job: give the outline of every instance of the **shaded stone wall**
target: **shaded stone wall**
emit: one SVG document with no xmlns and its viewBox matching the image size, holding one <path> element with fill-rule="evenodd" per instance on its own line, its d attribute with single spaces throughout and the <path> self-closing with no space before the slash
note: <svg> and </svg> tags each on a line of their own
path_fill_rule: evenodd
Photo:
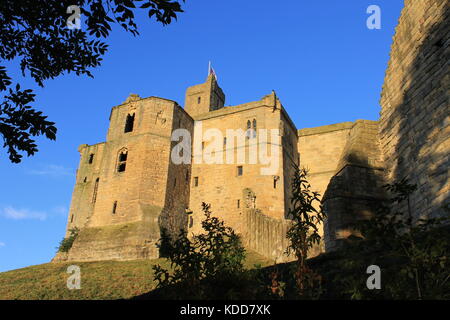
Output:
<svg viewBox="0 0 450 320">
<path fill-rule="evenodd" d="M 298 150 L 300 154 L 300 166 L 309 169 L 308 181 L 311 185 L 313 191 L 319 192 L 322 199 L 332 178 L 337 172 L 343 153 L 349 139 L 352 129 L 359 121 L 355 122 L 348 122 L 298 130 L 299 139 L 298 142 Z M 325 245 L 323 240 L 319 246 L 314 247 L 314 255 L 325 251 Z M 324 230 L 326 223 L 319 225 L 319 234 L 324 237 Z M 316 207 L 319 205 L 316 202 Z"/>
<path fill-rule="evenodd" d="M 300 165 L 309 170 L 309 181 L 313 189 L 319 192 L 323 196 L 331 178 L 336 172 L 338 164 L 341 158 L 342 153 L 348 139 L 349 133 L 354 124 L 353 122 L 342 123 L 329 125 L 313 128 L 307 128 L 298 130 L 299 139 L 298 146 L 298 150 L 300 154 Z"/>
<path fill-rule="evenodd" d="M 323 208 L 328 217 L 319 229 L 320 234 L 324 236 L 324 242 L 320 247 L 314 248 L 316 253 L 336 249 L 340 240 L 349 236 L 354 231 L 348 226 L 359 218 L 368 218 L 373 214 L 375 202 L 382 198 L 379 188 L 383 181 L 383 170 L 378 138 L 378 122 L 365 120 L 355 121 L 299 130 L 299 140 L 298 147 L 300 154 L 300 165 L 309 169 L 309 181 L 314 191 L 318 191 L 322 196 L 322 202 Z"/>
<path fill-rule="evenodd" d="M 357 220 L 370 218 L 375 213 L 377 204 L 385 198 L 382 186 L 385 182 L 384 171 L 379 145 L 378 132 L 378 121 L 358 120 L 349 132 L 347 140 L 336 169 L 336 173 L 330 180 L 322 200 L 324 210 L 327 215 L 324 226 L 325 251 L 336 250 L 344 239 L 355 233 L 351 225 Z"/>
<path fill-rule="evenodd" d="M 71 206 L 69 212 L 66 230 L 66 236 L 70 234 L 69 230 L 73 228 L 83 229 L 88 223 L 93 212 L 95 199 L 99 183 L 97 180 L 100 175 L 101 165 L 103 158 L 105 143 L 102 143 L 90 146 L 85 144 L 79 146 L 78 151 L 80 154 L 79 166 L 77 170 L 74 190 L 72 196 Z"/>
<path fill-rule="evenodd" d="M 449 152 L 450 148 L 450 111 L 449 102 L 450 80 L 449 65 L 450 57 L 449 20 L 450 2 L 446 0 L 406 0 L 392 44 L 389 64 L 386 73 L 381 97 L 380 138 L 388 178 L 390 182 L 406 177 L 420 188 L 412 195 L 411 202 L 413 214 L 415 218 L 448 214 L 444 208 L 449 208 L 450 196 L 449 182 L 450 162 Z"/>
<path fill-rule="evenodd" d="M 386 183 L 392 183 L 406 177 L 420 188 L 410 198 L 414 218 L 448 215 L 450 196 L 449 185 L 450 151 L 449 64 L 450 59 L 449 40 L 449 14 L 450 4 L 448 0 L 406 0 L 393 41 L 389 64 L 387 69 L 380 102 L 382 108 L 378 124 L 365 121 L 357 123 L 351 131 L 334 176 L 327 187 L 323 200 L 323 205 L 328 217 L 325 224 L 325 242 L 327 251 L 337 249 L 344 240 L 354 233 L 350 225 L 360 219 L 367 219 L 373 215 L 378 202 L 386 198 L 382 185 Z"/>
<path fill-rule="evenodd" d="M 192 168 L 191 164 L 175 164 L 170 158 L 175 146 L 180 142 L 172 141 L 170 151 L 167 161 L 168 165 L 167 180 L 167 187 L 165 193 L 165 202 L 163 210 L 159 218 L 159 225 L 162 230 L 173 237 L 179 236 L 181 230 L 187 230 L 189 217 L 186 213 L 189 207 L 190 197 L 190 184 L 192 173 Z M 191 118 L 181 107 L 177 106 L 173 111 L 172 131 L 180 128 L 185 129 L 193 136 L 193 130 L 194 124 Z"/>
</svg>

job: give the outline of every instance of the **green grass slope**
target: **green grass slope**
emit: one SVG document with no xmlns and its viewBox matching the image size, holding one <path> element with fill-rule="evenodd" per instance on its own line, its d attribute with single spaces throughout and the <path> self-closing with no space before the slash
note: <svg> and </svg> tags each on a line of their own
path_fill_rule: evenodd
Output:
<svg viewBox="0 0 450 320">
<path fill-rule="evenodd" d="M 19 299 L 28 299 L 32 300 L 39 299 L 51 300 L 56 299 L 125 299 L 140 295 L 153 290 L 156 284 L 153 280 L 153 273 L 152 266 L 158 264 L 168 269 L 170 265 L 167 259 L 156 259 L 154 260 L 114 261 L 58 263 L 49 263 L 0 273 L 0 300 Z M 66 273 L 69 265 L 78 265 L 81 270 L 81 290 L 69 290 L 66 284 L 70 274 Z M 265 267 L 273 263 L 254 252 L 247 252 L 246 266 L 249 270 L 257 264 Z"/>
</svg>

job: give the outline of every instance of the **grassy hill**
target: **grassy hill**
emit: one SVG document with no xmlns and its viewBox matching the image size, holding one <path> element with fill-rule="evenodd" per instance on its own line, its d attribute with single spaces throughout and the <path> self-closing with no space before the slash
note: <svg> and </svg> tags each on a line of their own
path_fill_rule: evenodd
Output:
<svg viewBox="0 0 450 320">
<path fill-rule="evenodd" d="M 114 299 L 129 298 L 146 293 L 155 288 L 152 266 L 158 264 L 168 269 L 170 263 L 165 259 L 156 259 L 154 260 L 116 261 L 57 263 L 49 263 L 0 273 L 0 300 L 11 299 Z M 68 290 L 65 283 L 70 275 L 66 272 L 69 265 L 78 265 L 81 270 L 81 290 Z M 266 266 L 272 264 L 272 262 L 253 252 L 247 252 L 246 267 L 253 268 L 255 264 Z"/>
</svg>

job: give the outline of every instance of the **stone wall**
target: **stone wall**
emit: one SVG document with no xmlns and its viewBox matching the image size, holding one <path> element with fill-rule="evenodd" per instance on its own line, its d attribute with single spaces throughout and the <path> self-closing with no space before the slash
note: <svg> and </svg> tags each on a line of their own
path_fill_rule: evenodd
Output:
<svg viewBox="0 0 450 320">
<path fill-rule="evenodd" d="M 298 130 L 298 151 L 300 155 L 300 167 L 308 168 L 308 180 L 311 185 L 313 191 L 319 192 L 322 198 L 329 184 L 331 179 L 336 173 L 344 149 L 348 141 L 351 129 L 354 127 L 355 123 L 351 122 L 340 123 L 312 128 L 307 128 Z M 314 252 L 313 256 L 325 251 L 324 241 L 320 245 L 314 247 Z M 319 235 L 324 236 L 324 224 L 319 225 Z M 318 203 L 316 203 L 316 209 L 318 209 Z"/>
<path fill-rule="evenodd" d="M 76 175 L 76 180 L 72 197 L 71 206 L 69 212 L 66 231 L 66 236 L 70 234 L 69 229 L 76 228 L 80 229 L 86 226 L 93 212 L 93 204 L 97 195 L 97 193 L 99 182 L 99 178 L 104 151 L 105 143 L 102 143 L 90 146 L 85 144 L 79 146 L 78 151 L 80 154 L 80 160 Z"/>
<path fill-rule="evenodd" d="M 143 215 L 143 219 L 136 222 L 115 224 L 96 227 L 82 228 L 72 247 L 68 253 L 58 253 L 52 262 L 66 261 L 89 261 L 151 259 L 159 257 L 159 253 L 155 244 L 160 238 L 160 229 L 158 225 L 158 218 L 161 214 L 162 208 L 144 205 L 140 209 Z"/>
<path fill-rule="evenodd" d="M 396 182 L 406 177 L 420 188 L 412 194 L 410 201 L 414 218 L 448 215 L 450 199 L 449 179 L 450 165 L 449 151 L 450 147 L 449 68 L 450 55 L 449 42 L 450 25 L 448 25 L 450 5 L 449 0 L 406 0 L 393 41 L 389 64 L 387 69 L 380 102 L 382 108 L 378 124 L 365 121 L 356 123 L 350 132 L 335 173 L 328 184 L 323 200 L 323 206 L 328 216 L 325 225 L 325 242 L 327 251 L 337 249 L 346 238 L 355 233 L 350 224 L 360 219 L 366 219 L 374 215 L 376 204 L 387 197 L 381 185 Z M 400 211 L 406 208 L 393 208 Z"/>
<path fill-rule="evenodd" d="M 232 107 L 227 107 L 201 115 L 193 116 L 197 123 L 195 130 L 194 144 L 203 145 L 205 150 L 198 150 L 194 149 L 190 196 L 190 208 L 193 212 L 190 228 L 190 232 L 196 233 L 201 232 L 201 222 L 203 218 L 201 207 L 202 201 L 211 204 L 211 209 L 214 214 L 222 219 L 239 233 L 246 232 L 245 209 L 259 208 L 265 215 L 278 219 L 284 219 L 289 199 L 286 187 L 289 183 L 290 177 L 286 176 L 285 172 L 291 169 L 294 162 L 298 161 L 298 154 L 295 147 L 297 138 L 296 130 L 274 94 L 265 97 L 259 101 Z M 237 139 L 233 139 L 225 132 L 230 129 L 246 131 L 248 120 L 253 124 L 254 119 L 258 129 L 280 129 L 280 136 L 276 136 L 276 142 L 271 140 L 267 151 L 270 156 L 272 144 L 278 149 L 277 170 L 273 174 L 265 175 L 261 173 L 261 169 L 268 166 L 259 163 L 259 158 L 252 164 L 250 160 L 250 153 L 257 147 L 256 155 L 259 151 L 260 142 L 259 137 L 247 139 L 243 142 L 245 158 L 242 164 L 238 162 L 237 154 L 242 148 L 238 147 Z M 213 140 L 206 139 L 199 141 L 208 129 L 217 129 L 226 140 L 220 150 L 210 151 L 210 146 Z M 212 163 L 197 163 L 196 158 L 203 152 L 219 157 L 224 164 Z M 235 160 L 233 164 L 226 164 L 226 152 L 232 152 Z M 242 166 L 242 175 L 238 175 L 238 166 Z M 290 143 L 285 136 L 290 138 Z"/>
<path fill-rule="evenodd" d="M 179 236 L 181 230 L 187 230 L 189 218 L 186 213 L 190 202 L 190 184 L 192 173 L 192 166 L 188 163 L 175 164 L 171 159 L 167 159 L 168 166 L 167 179 L 167 186 L 165 192 L 165 202 L 164 207 L 159 218 L 159 225 L 162 230 L 173 237 Z M 172 130 L 181 129 L 186 129 L 192 136 L 194 124 L 191 118 L 181 107 L 178 106 L 174 109 L 172 125 Z M 176 145 L 180 142 L 172 141 L 171 148 L 171 152 L 174 152 Z M 170 152 L 169 157 L 172 156 Z"/>
<path fill-rule="evenodd" d="M 378 121 L 357 120 L 349 132 L 346 143 L 337 165 L 336 172 L 331 179 L 324 194 L 322 201 L 324 210 L 327 215 L 324 226 L 325 251 L 331 251 L 337 249 L 343 240 L 353 234 L 357 235 L 351 225 L 361 219 L 368 219 L 375 214 L 377 204 L 386 198 L 382 187 L 385 181 L 384 170 L 379 146 L 378 131 Z"/>
<path fill-rule="evenodd" d="M 328 216 L 324 224 L 320 226 L 319 233 L 324 236 L 325 243 L 314 250 L 322 252 L 334 249 L 336 244 L 336 239 L 344 238 L 350 234 L 349 224 L 353 222 L 355 217 L 360 214 L 368 217 L 372 211 L 372 201 L 379 198 L 379 194 L 374 194 L 376 186 L 380 185 L 378 171 L 382 172 L 378 142 L 378 125 L 377 121 L 358 120 L 355 121 L 299 130 L 299 140 L 298 147 L 300 154 L 300 166 L 309 169 L 309 181 L 314 191 L 318 191 L 322 196 L 321 200 L 325 212 Z"/>
<path fill-rule="evenodd" d="M 289 243 L 286 237 L 286 234 L 290 225 L 288 220 L 284 219 L 276 219 L 265 215 L 258 210 L 247 210 L 244 212 L 245 216 L 246 231 L 243 237 L 245 246 L 250 249 L 278 263 L 292 260 L 292 256 L 287 256 L 285 252 Z"/>
<path fill-rule="evenodd" d="M 354 122 L 346 122 L 337 124 L 329 125 L 313 128 L 307 128 L 298 130 L 298 150 L 300 154 L 300 166 L 309 169 L 309 181 L 314 191 L 318 191 L 323 196 L 331 178 L 336 172 L 343 151 L 348 139 L 350 130 L 354 126 Z"/>
<path fill-rule="evenodd" d="M 449 182 L 450 164 L 450 110 L 449 103 L 450 81 L 449 65 L 450 57 L 450 27 L 449 20 L 450 2 L 446 0 L 406 0 L 393 41 L 388 68 L 386 72 L 381 99 L 380 136 L 381 146 L 389 181 L 395 181 L 405 177 L 409 178 L 410 182 L 418 185 L 419 189 L 412 195 L 411 204 L 414 217 L 439 216 L 447 214 L 450 203 L 450 186 Z"/>
</svg>

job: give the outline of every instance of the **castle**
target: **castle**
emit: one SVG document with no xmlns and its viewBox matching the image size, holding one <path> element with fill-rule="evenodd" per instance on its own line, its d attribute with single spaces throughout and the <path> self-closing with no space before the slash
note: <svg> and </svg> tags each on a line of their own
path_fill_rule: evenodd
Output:
<svg viewBox="0 0 450 320">
<path fill-rule="evenodd" d="M 274 92 L 264 96 L 261 100 L 225 108 L 225 95 L 212 73 L 204 83 L 187 88 L 184 109 L 177 102 L 157 97 L 142 98 L 132 94 L 121 104 L 112 108 L 106 142 L 93 145 L 81 145 L 78 150 L 81 156 L 67 224 L 67 234 L 74 226 L 81 230 L 69 253 L 58 253 L 54 261 L 128 260 L 158 258 L 159 254 L 156 244 L 164 231 L 174 235 L 182 229 L 194 234 L 201 230 L 202 202 L 210 203 L 212 211 L 241 235 L 247 248 L 276 261 L 286 260 L 284 253 L 287 243 L 285 234 L 289 224 L 288 213 L 290 194 L 290 183 L 295 165 L 310 168 L 310 184 L 323 195 L 322 204 L 328 216 L 323 231 L 326 246 L 316 248 L 316 252 L 334 250 L 353 232 L 349 226 L 355 220 L 367 218 L 374 214 L 374 204 L 386 197 L 381 185 L 406 177 L 419 186 L 410 203 L 416 219 L 426 216 L 440 216 L 448 214 L 450 199 L 449 177 L 450 159 L 448 152 L 450 148 L 449 75 L 448 70 L 449 50 L 448 1 L 428 0 L 406 0 L 393 43 L 380 102 L 382 107 L 379 121 L 362 120 L 298 130 Z M 192 136 L 192 153 L 183 156 L 192 160 L 200 155 L 223 159 L 230 154 L 239 158 L 239 151 L 245 151 L 243 161 L 208 163 L 193 161 L 175 163 L 172 156 L 179 142 L 173 138 L 173 133 L 180 129 Z M 268 163 L 251 162 L 251 151 L 260 147 L 260 129 L 278 132 L 267 144 L 268 153 L 277 163 L 273 172 L 262 174 Z M 242 144 L 235 143 L 226 130 L 240 131 L 246 132 Z M 205 134 L 209 130 L 224 138 L 219 147 L 210 145 L 212 138 Z"/>
</svg>

